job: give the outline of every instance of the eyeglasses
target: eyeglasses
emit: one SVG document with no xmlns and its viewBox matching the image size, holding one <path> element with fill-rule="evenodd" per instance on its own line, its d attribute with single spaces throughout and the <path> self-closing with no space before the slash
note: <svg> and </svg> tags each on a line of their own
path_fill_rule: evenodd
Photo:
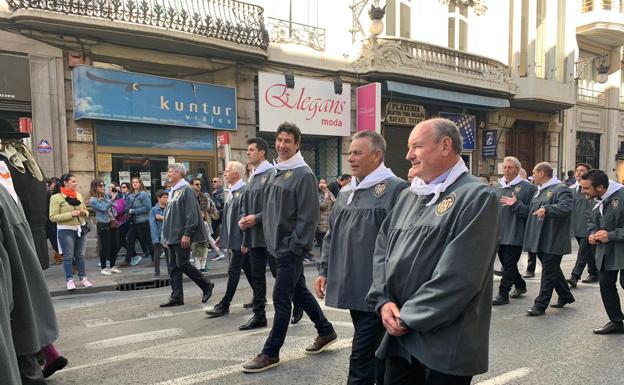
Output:
<svg viewBox="0 0 624 385">
<path fill-rule="evenodd" d="M 213 183 L 218 183 L 218 181 L 216 180 L 214 181 L 211 182 Z"/>
<path fill-rule="evenodd" d="M 124 185 L 120 187 L 123 189 L 123 188 L 127 189 L 128 187 Z"/>
<path fill-rule="evenodd" d="M 96 186 L 100 187 L 104 187 L 106 185 L 102 183 L 101 183 Z"/>
<path fill-rule="evenodd" d="M 196 186 L 200 187 L 202 185 L 199 183 L 195 183 L 194 186 Z"/>
</svg>

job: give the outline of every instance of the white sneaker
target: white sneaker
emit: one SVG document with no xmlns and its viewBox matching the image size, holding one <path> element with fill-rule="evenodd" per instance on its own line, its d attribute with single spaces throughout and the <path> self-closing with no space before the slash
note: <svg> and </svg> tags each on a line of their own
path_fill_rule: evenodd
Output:
<svg viewBox="0 0 624 385">
<path fill-rule="evenodd" d="M 122 273 L 122 269 L 121 271 L 117 266 L 114 266 L 108 270 L 112 273 L 118 274 Z"/>
<path fill-rule="evenodd" d="M 105 269 L 102 269 L 100 273 L 102 273 L 100 274 L 106 276 L 110 276 L 112 275 L 111 270 L 110 272 L 108 268 L 103 268 Z"/>
<path fill-rule="evenodd" d="M 89 288 L 87 287 L 91 287 L 94 285 L 85 277 L 80 280 L 80 282 L 82 285 L 83 286 Z"/>
</svg>

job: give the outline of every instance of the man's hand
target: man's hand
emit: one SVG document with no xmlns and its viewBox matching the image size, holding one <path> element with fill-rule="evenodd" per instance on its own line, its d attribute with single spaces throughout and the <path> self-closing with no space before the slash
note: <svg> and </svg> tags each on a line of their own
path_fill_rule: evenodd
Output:
<svg viewBox="0 0 624 385">
<path fill-rule="evenodd" d="M 541 207 L 541 208 L 535 211 L 532 215 L 536 216 L 540 219 L 544 219 L 544 218 L 546 214 L 546 209 L 543 207 Z"/>
<path fill-rule="evenodd" d="M 191 246 L 191 240 L 189 236 L 182 236 L 181 241 L 181 247 L 184 249 L 189 249 Z"/>
<path fill-rule="evenodd" d="M 239 226 L 241 230 L 245 230 L 250 227 L 252 227 L 256 225 L 256 220 L 255 215 L 250 215 L 243 217 L 239 222 Z"/>
<path fill-rule="evenodd" d="M 513 192 L 511 197 L 506 197 L 504 196 L 500 198 L 499 202 L 504 206 L 513 206 L 517 202 L 517 198 Z"/>
<path fill-rule="evenodd" d="M 324 299 L 325 297 L 325 291 L 327 279 L 328 278 L 320 276 L 316 278 L 314 285 L 316 294 L 319 299 Z"/>
<path fill-rule="evenodd" d="M 391 336 L 399 336 L 403 335 L 407 333 L 408 329 L 400 325 L 400 311 L 396 304 L 392 302 L 388 302 L 382 306 L 380 313 L 383 325 Z"/>
<path fill-rule="evenodd" d="M 159 214 L 155 214 L 155 219 L 159 221 L 160 221 L 164 220 L 164 216 L 163 216 Z"/>
<path fill-rule="evenodd" d="M 596 240 L 595 234 L 592 234 L 588 236 L 588 241 L 590 245 L 595 245 L 597 242 L 597 238 Z"/>
<path fill-rule="evenodd" d="M 241 253 L 243 254 L 247 254 L 249 250 L 249 248 L 247 247 L 241 246 Z"/>
<path fill-rule="evenodd" d="M 600 230 L 593 234 L 596 241 L 604 243 L 608 243 L 609 242 L 608 238 L 608 234 L 606 230 Z"/>
</svg>

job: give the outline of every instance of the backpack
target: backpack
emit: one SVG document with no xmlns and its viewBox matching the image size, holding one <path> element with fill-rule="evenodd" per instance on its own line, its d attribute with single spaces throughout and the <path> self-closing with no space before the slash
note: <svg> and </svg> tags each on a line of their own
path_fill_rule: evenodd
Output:
<svg viewBox="0 0 624 385">
<path fill-rule="evenodd" d="M 220 216 L 219 211 L 217 210 L 215 202 L 213 201 L 208 193 L 205 194 L 208 200 L 208 213 L 212 221 L 213 220 L 219 220 Z"/>
</svg>

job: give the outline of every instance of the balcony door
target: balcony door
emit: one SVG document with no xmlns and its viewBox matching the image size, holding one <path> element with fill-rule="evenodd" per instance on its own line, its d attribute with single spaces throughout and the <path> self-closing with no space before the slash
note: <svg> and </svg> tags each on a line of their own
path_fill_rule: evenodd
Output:
<svg viewBox="0 0 624 385">
<path fill-rule="evenodd" d="M 511 130 L 507 131 L 506 142 L 506 156 L 514 156 L 520 160 L 522 167 L 527 171 L 528 175 L 531 175 L 532 170 L 536 163 L 535 160 L 535 147 L 534 142 L 536 133 L 534 124 L 527 122 L 517 121 Z"/>
</svg>

